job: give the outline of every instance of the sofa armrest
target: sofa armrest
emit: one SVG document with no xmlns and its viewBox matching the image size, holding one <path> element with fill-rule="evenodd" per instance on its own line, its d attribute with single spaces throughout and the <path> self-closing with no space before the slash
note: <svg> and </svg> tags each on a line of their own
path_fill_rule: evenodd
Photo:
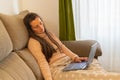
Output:
<svg viewBox="0 0 120 80">
<path fill-rule="evenodd" d="M 62 43 L 72 51 L 82 57 L 87 57 L 88 56 L 90 51 L 91 45 L 97 42 L 98 41 L 92 40 L 81 40 L 77 41 L 62 41 Z M 97 58 L 102 55 L 102 51 L 101 50 L 100 45 L 98 42 L 98 46 L 95 56 L 95 58 Z"/>
</svg>

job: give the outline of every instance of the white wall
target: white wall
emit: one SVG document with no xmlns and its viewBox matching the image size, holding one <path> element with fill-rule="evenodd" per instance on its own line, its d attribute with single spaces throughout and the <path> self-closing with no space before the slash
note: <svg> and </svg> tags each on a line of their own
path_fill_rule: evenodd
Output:
<svg viewBox="0 0 120 80">
<path fill-rule="evenodd" d="M 11 14 L 16 14 L 23 10 L 27 10 L 26 9 L 30 11 L 38 13 L 43 19 L 46 25 L 46 28 L 50 31 L 54 33 L 58 36 L 59 34 L 59 19 L 58 6 L 59 8 L 58 4 L 58 0 L 0 0 L 0 13 Z"/>
<path fill-rule="evenodd" d="M 19 12 L 18 0 L 0 0 L 0 13 L 11 14 L 15 14 Z"/>
<path fill-rule="evenodd" d="M 46 28 L 50 31 L 51 31 L 57 35 L 58 37 L 59 33 L 59 20 L 58 7 L 59 7 L 58 4 L 58 0 L 20 0 L 22 1 L 18 3 L 20 3 L 20 10 L 26 10 L 26 9 L 32 12 L 35 12 L 39 14 L 43 19 L 46 25 Z"/>
</svg>

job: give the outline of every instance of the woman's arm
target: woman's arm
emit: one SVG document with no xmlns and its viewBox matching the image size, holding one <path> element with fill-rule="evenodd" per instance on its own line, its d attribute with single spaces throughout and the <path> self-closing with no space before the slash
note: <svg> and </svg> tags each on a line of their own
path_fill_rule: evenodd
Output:
<svg viewBox="0 0 120 80">
<path fill-rule="evenodd" d="M 50 33 L 54 40 L 57 41 L 60 46 L 61 46 L 63 53 L 70 57 L 73 61 L 75 57 L 78 57 L 78 55 L 77 55 L 70 50 L 57 38 L 54 34 Z"/>
<path fill-rule="evenodd" d="M 70 57 L 74 62 L 81 62 L 83 60 L 87 60 L 87 57 L 79 57 L 78 55 L 74 53 L 63 44 L 55 35 L 51 33 L 51 34 L 56 41 L 58 42 L 62 49 L 63 53 Z"/>
<path fill-rule="evenodd" d="M 35 58 L 38 63 L 42 73 L 45 80 L 52 80 L 52 76 L 50 70 L 49 65 L 42 51 L 42 49 L 40 43 L 36 40 L 32 38 L 30 38 L 29 42 L 28 47 L 32 54 Z"/>
</svg>

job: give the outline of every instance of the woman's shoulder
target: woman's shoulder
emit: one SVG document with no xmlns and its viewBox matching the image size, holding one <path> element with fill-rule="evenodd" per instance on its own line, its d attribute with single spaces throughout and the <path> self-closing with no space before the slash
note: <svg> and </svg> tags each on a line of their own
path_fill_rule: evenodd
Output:
<svg viewBox="0 0 120 80">
<path fill-rule="evenodd" d="M 35 39 L 31 37 L 29 39 L 28 45 L 32 45 L 35 44 L 35 45 L 39 44 L 40 45 L 39 41 L 38 41 Z"/>
<path fill-rule="evenodd" d="M 35 39 L 31 37 L 30 36 L 28 44 L 28 48 L 34 48 L 35 46 L 35 48 L 39 47 L 40 49 L 41 45 L 42 44 L 38 43 L 40 42 Z"/>
<path fill-rule="evenodd" d="M 29 42 L 39 42 L 37 40 L 31 37 L 29 38 Z"/>
<path fill-rule="evenodd" d="M 30 37 L 28 44 L 28 49 L 32 52 L 34 53 L 36 51 L 40 51 L 42 48 L 39 42 L 40 41 L 35 40 L 37 39 L 31 38 Z"/>
</svg>

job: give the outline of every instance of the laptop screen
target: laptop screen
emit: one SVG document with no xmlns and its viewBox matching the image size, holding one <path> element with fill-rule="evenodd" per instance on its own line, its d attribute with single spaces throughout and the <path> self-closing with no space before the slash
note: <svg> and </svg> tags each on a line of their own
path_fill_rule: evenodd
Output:
<svg viewBox="0 0 120 80">
<path fill-rule="evenodd" d="M 90 54 L 89 52 L 88 64 L 89 64 L 93 61 L 96 51 L 98 42 L 97 44 L 97 42 L 95 43 L 91 46 Z"/>
</svg>

